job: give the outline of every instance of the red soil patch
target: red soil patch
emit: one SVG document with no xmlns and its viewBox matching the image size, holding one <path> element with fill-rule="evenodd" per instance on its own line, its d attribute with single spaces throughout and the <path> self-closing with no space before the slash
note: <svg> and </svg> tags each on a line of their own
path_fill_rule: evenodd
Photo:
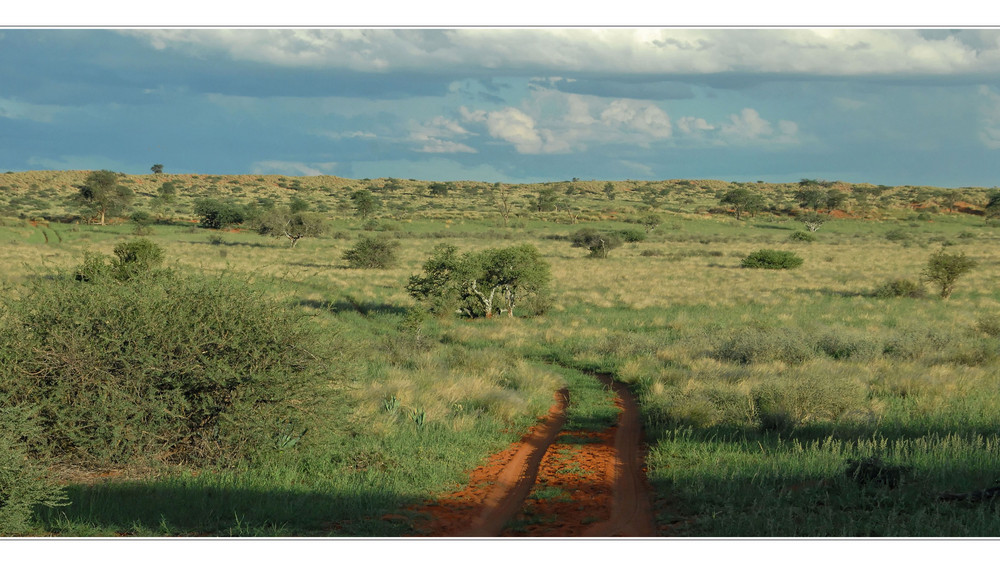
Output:
<svg viewBox="0 0 1000 566">
<path fill-rule="evenodd" d="M 627 387 L 599 374 L 597 378 L 617 392 L 616 404 L 621 410 L 618 424 L 598 432 L 560 431 L 568 399 L 565 390 L 559 393 L 546 421 L 532 430 L 522 441 L 495 455 L 471 473 L 471 482 L 462 489 L 412 510 L 430 517 L 416 528 L 420 535 L 447 537 L 463 536 L 486 537 L 509 536 L 574 537 L 646 537 L 656 535 L 645 477 L 642 432 L 637 403 Z"/>
</svg>

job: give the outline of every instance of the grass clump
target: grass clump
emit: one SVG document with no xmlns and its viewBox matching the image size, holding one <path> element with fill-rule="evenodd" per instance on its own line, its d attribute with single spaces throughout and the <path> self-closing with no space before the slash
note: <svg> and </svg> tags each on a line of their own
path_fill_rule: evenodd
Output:
<svg viewBox="0 0 1000 566">
<path fill-rule="evenodd" d="M 926 296 L 926 289 L 921 283 L 902 278 L 895 278 L 887 281 L 873 291 L 872 294 L 875 298 L 886 299 L 899 297 L 914 298 L 922 298 Z"/>
<path fill-rule="evenodd" d="M 793 252 L 767 249 L 763 249 L 752 253 L 745 257 L 741 263 L 741 267 L 748 268 L 775 269 L 790 269 L 798 267 L 802 265 L 804 260 Z"/>
<path fill-rule="evenodd" d="M 795 231 L 790 234 L 788 239 L 791 241 L 800 242 L 806 242 L 808 243 L 817 241 L 817 237 L 813 232 L 800 231 Z"/>
</svg>

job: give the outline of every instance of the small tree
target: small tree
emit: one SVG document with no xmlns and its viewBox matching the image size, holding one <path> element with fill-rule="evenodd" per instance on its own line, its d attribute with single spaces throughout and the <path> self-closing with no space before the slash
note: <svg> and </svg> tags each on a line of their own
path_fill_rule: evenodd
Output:
<svg viewBox="0 0 1000 566">
<path fill-rule="evenodd" d="M 291 207 L 275 207 L 262 213 L 256 220 L 256 229 L 259 234 L 275 237 L 285 237 L 290 240 L 291 248 L 295 246 L 300 239 L 308 237 L 318 237 L 326 233 L 328 227 L 324 219 L 320 214 L 300 211 L 294 212 Z"/>
<path fill-rule="evenodd" d="M 496 207 L 502 218 L 505 228 L 508 224 L 513 210 L 513 200 L 510 186 L 498 182 L 493 185 L 490 195 L 490 203 Z"/>
<path fill-rule="evenodd" d="M 603 191 L 608 200 L 615 200 L 616 194 L 616 190 L 614 184 L 609 181 L 604 186 Z"/>
<path fill-rule="evenodd" d="M 212 229 L 221 229 L 236 224 L 241 224 L 246 220 L 244 207 L 230 203 L 225 203 L 212 199 L 200 199 L 195 202 L 194 211 L 196 215 L 200 217 L 200 226 Z"/>
<path fill-rule="evenodd" d="M 537 212 L 545 212 L 555 210 L 558 206 L 558 196 L 554 188 L 549 187 L 541 190 L 533 201 L 533 206 Z"/>
<path fill-rule="evenodd" d="M 100 217 L 100 224 L 105 225 L 106 217 L 120 214 L 132 200 L 134 193 L 128 188 L 118 184 L 118 175 L 114 172 L 107 170 L 103 170 L 90 173 L 82 186 L 77 187 L 79 191 L 79 198 L 85 207 Z"/>
<path fill-rule="evenodd" d="M 798 220 L 803 223 L 810 232 L 815 232 L 827 221 L 827 217 L 821 215 L 815 212 L 809 212 L 798 217 Z"/>
<path fill-rule="evenodd" d="M 731 206 L 736 220 L 740 220 L 744 212 L 752 216 L 764 208 L 765 203 L 764 198 L 761 194 L 753 192 L 745 188 L 735 188 L 725 193 L 719 203 Z"/>
<path fill-rule="evenodd" d="M 163 172 L 163 167 L 165 167 L 161 164 L 154 164 L 151 168 L 152 173 L 157 174 L 162 174 Z"/>
<path fill-rule="evenodd" d="M 525 245 L 499 249 L 488 249 L 478 253 L 471 252 L 459 256 L 455 247 L 450 245 L 438 245 L 423 267 L 423 275 L 412 275 L 407 286 L 408 292 L 416 299 L 428 305 L 429 311 L 440 314 L 458 311 L 470 317 L 491 317 L 498 312 L 505 312 L 512 318 L 514 310 L 526 297 L 544 295 L 547 291 L 550 278 L 548 265 L 533 246 Z"/>
<path fill-rule="evenodd" d="M 957 254 L 948 254 L 942 249 L 932 255 L 922 273 L 922 280 L 936 284 L 940 289 L 940 295 L 942 299 L 947 299 L 953 291 L 958 278 L 975 268 L 978 264 L 975 260 L 967 257 L 964 252 Z"/>
<path fill-rule="evenodd" d="M 816 182 L 804 178 L 800 183 L 800 188 L 794 193 L 794 197 L 802 208 L 808 208 L 817 211 L 827 203 L 828 194 L 820 188 Z"/>
<path fill-rule="evenodd" d="M 362 189 L 352 192 L 351 199 L 354 203 L 355 213 L 363 219 L 368 219 L 381 205 L 380 200 L 367 190 Z"/>
<path fill-rule="evenodd" d="M 644 227 L 646 232 L 650 232 L 660 225 L 663 220 L 661 216 L 655 213 L 651 212 L 642 216 L 639 220 Z"/>
<path fill-rule="evenodd" d="M 622 246 L 622 240 L 617 234 L 600 232 L 592 228 L 584 228 L 571 235 L 572 247 L 588 248 L 591 257 L 598 258 L 606 258 L 611 250 Z"/>
<path fill-rule="evenodd" d="M 361 236 L 355 246 L 345 251 L 342 257 L 351 268 L 364 269 L 387 269 L 397 262 L 396 250 L 399 246 L 399 242 L 392 240 L 367 236 Z"/>
</svg>

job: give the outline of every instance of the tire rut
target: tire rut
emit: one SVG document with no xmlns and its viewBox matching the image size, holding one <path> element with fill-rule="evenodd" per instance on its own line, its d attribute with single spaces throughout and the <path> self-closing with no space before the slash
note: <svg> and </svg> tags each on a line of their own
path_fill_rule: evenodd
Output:
<svg viewBox="0 0 1000 566">
<path fill-rule="evenodd" d="M 514 446 L 492 457 L 490 462 L 472 472 L 473 482 L 466 488 L 417 510 L 433 516 L 418 531 L 426 536 L 449 537 L 547 536 L 558 537 L 650 537 L 656 534 L 650 502 L 650 491 L 645 478 L 644 449 L 638 403 L 628 388 L 608 375 L 587 373 L 617 393 L 615 403 L 621 410 L 617 424 L 600 432 L 590 433 L 604 438 L 603 449 L 586 451 L 589 455 L 604 454 L 596 462 L 568 455 L 563 435 L 580 436 L 577 432 L 560 433 L 566 419 L 566 409 L 570 402 L 568 389 L 556 392 L 556 401 L 545 420 Z M 573 500 L 551 503 L 528 499 L 539 478 L 539 467 L 544 467 L 545 474 L 539 487 L 564 486 Z M 516 518 L 524 518 L 533 511 L 549 515 L 535 518 L 537 524 L 518 530 Z M 567 472 L 584 469 L 591 475 L 584 480 Z M 577 483 L 565 483 L 569 478 Z"/>
</svg>

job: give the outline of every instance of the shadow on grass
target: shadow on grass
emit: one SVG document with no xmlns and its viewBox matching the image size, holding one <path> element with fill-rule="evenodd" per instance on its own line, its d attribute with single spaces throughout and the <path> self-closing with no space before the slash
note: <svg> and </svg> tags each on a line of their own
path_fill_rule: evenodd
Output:
<svg viewBox="0 0 1000 566">
<path fill-rule="evenodd" d="M 752 226 L 756 228 L 769 229 L 788 231 L 795 231 L 797 227 L 793 227 L 782 225 L 771 224 L 765 223 L 757 223 Z"/>
<path fill-rule="evenodd" d="M 149 482 L 107 483 L 92 485 L 73 485 L 66 488 L 71 504 L 65 507 L 42 508 L 35 512 L 38 523 L 45 531 L 66 536 L 204 536 L 222 537 L 235 536 L 400 536 L 408 531 L 408 519 L 397 511 L 419 501 L 388 491 L 365 491 L 343 494 L 291 489 L 260 489 L 218 484 L 211 480 L 203 481 L 199 478 L 175 478 Z"/>
<path fill-rule="evenodd" d="M 307 299 L 303 299 L 296 302 L 295 305 L 321 310 L 325 310 L 335 314 L 350 312 L 356 312 L 366 317 L 372 314 L 406 315 L 409 309 L 403 306 L 385 303 L 379 303 L 371 301 L 358 301 L 349 297 L 333 302 Z"/>
</svg>

